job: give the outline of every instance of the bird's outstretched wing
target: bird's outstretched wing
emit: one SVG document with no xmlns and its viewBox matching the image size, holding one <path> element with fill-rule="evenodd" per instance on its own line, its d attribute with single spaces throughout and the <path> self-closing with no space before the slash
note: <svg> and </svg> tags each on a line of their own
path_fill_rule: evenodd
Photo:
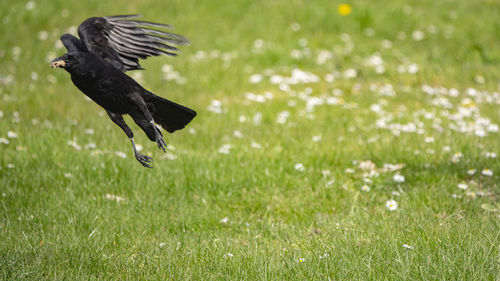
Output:
<svg viewBox="0 0 500 281">
<path fill-rule="evenodd" d="M 145 59 L 151 56 L 168 55 L 175 56 L 180 51 L 174 46 L 190 44 L 188 40 L 182 36 L 161 29 L 171 29 L 171 26 L 147 21 L 134 20 L 141 15 L 117 15 L 119 16 L 93 17 L 86 20 L 78 27 L 78 32 L 79 36 L 87 50 L 97 54 L 117 68 L 123 71 L 140 69 L 144 69 L 139 65 L 139 59 Z"/>
</svg>

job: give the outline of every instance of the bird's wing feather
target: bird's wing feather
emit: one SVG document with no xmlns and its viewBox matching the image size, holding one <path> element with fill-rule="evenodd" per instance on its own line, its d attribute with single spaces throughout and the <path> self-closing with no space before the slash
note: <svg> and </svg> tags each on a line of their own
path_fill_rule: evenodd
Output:
<svg viewBox="0 0 500 281">
<path fill-rule="evenodd" d="M 89 18 L 80 25 L 78 29 L 79 36 L 88 50 L 97 54 L 117 68 L 123 71 L 139 69 L 142 69 L 139 63 L 139 59 L 145 59 L 151 56 L 168 55 L 174 56 L 180 52 L 175 45 L 184 45 L 189 44 L 188 40 L 182 36 L 160 29 L 170 29 L 170 25 L 139 20 L 133 20 L 140 15 L 117 15 L 119 16 L 97 17 Z"/>
</svg>

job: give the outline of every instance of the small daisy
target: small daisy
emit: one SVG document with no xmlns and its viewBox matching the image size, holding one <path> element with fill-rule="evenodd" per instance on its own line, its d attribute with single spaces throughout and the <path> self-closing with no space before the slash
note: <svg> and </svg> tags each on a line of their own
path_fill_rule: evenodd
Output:
<svg viewBox="0 0 500 281">
<path fill-rule="evenodd" d="M 219 222 L 225 224 L 229 222 L 229 218 L 227 217 L 222 218 Z"/>
<path fill-rule="evenodd" d="M 17 133 L 16 133 L 12 131 L 8 131 L 7 133 L 7 137 L 10 138 L 16 138 L 18 137 Z"/>
<path fill-rule="evenodd" d="M 407 244 L 403 244 L 402 246 L 407 249 L 410 250 L 414 249 L 413 248 L 413 246 Z"/>
<path fill-rule="evenodd" d="M 237 130 L 235 130 L 234 129 L 233 134 L 236 138 L 243 138 L 243 133 L 242 135 L 241 131 Z"/>
<path fill-rule="evenodd" d="M 399 174 L 395 174 L 393 177 L 393 179 L 394 181 L 399 183 L 404 182 L 405 182 L 405 177 L 403 175 Z"/>
<path fill-rule="evenodd" d="M 254 141 L 251 142 L 251 147 L 255 149 L 259 149 L 262 148 L 262 145 Z"/>
<path fill-rule="evenodd" d="M 222 145 L 219 149 L 218 152 L 222 154 L 229 154 L 231 149 L 232 149 L 233 146 L 230 144 L 226 144 Z"/>
<path fill-rule="evenodd" d="M 117 203 L 121 203 L 120 202 L 125 200 L 124 198 L 116 195 L 110 194 L 109 193 L 105 195 L 105 199 L 112 200 L 112 201 L 116 201 Z"/>
<path fill-rule="evenodd" d="M 296 163 L 298 164 L 294 164 L 296 165 L 294 166 L 296 170 L 301 172 L 305 171 L 305 168 L 303 164 L 301 163 Z"/>
<path fill-rule="evenodd" d="M 486 152 L 485 155 L 486 158 L 496 158 L 497 156 L 495 152 Z"/>
<path fill-rule="evenodd" d="M 474 175 L 476 173 L 476 169 L 469 169 L 467 172 L 468 175 Z"/>
<path fill-rule="evenodd" d="M 298 261 L 300 263 L 302 263 L 306 260 L 304 258 L 300 258 Z"/>
<path fill-rule="evenodd" d="M 0 143 L 3 144 L 9 144 L 10 143 L 8 139 L 2 137 L 1 139 L 0 137 Z"/>
<path fill-rule="evenodd" d="M 331 171 L 329 170 L 323 170 L 322 173 L 322 175 L 326 177 L 326 176 L 330 176 L 331 175 Z"/>
<path fill-rule="evenodd" d="M 127 156 L 124 152 L 120 151 L 115 151 L 115 155 L 122 158 L 126 158 Z"/>
<path fill-rule="evenodd" d="M 312 139 L 313 142 L 317 142 L 321 141 L 322 137 L 321 135 L 316 135 L 318 136 L 313 136 Z"/>
<path fill-rule="evenodd" d="M 468 185 L 463 183 L 459 183 L 458 186 L 459 189 L 466 190 L 468 187 Z"/>
<path fill-rule="evenodd" d="M 391 199 L 386 202 L 386 208 L 387 208 L 391 211 L 393 211 L 397 209 L 398 208 L 398 204 L 395 200 Z"/>
<path fill-rule="evenodd" d="M 488 169 L 483 169 L 481 172 L 481 174 L 487 176 L 491 176 L 493 175 L 493 171 L 492 171 Z"/>
<path fill-rule="evenodd" d="M 370 186 L 369 186 L 365 184 L 365 186 L 364 184 L 361 188 L 362 191 L 369 192 L 370 190 Z"/>
<path fill-rule="evenodd" d="M 224 258 L 228 259 L 226 258 L 232 258 L 233 256 L 233 254 L 232 253 L 228 253 L 224 255 Z"/>
<path fill-rule="evenodd" d="M 476 199 L 476 193 L 474 192 L 467 192 L 466 195 L 474 199 L 475 197 Z"/>
</svg>

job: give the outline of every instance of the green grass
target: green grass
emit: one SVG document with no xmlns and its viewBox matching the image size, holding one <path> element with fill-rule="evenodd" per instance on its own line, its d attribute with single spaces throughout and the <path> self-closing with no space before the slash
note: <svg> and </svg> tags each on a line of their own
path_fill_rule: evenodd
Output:
<svg viewBox="0 0 500 281">
<path fill-rule="evenodd" d="M 500 280 L 500 212 L 483 208 L 487 204 L 496 206 L 500 190 L 500 138 L 497 127 L 500 122 L 500 44 L 499 2 L 495 1 L 352 1 L 352 14 L 341 17 L 336 10 L 340 2 L 318 1 L 35 1 L 34 9 L 28 11 L 25 1 L 0 0 L 0 139 L 0 279 L 7 280 Z M 66 71 L 49 69 L 49 60 L 65 52 L 55 46 L 59 36 L 89 16 L 140 13 L 148 20 L 168 23 L 193 42 L 178 58 L 155 58 L 145 61 L 141 84 L 155 93 L 193 108 L 199 113 L 187 129 L 165 137 L 170 149 L 166 156 L 126 117 L 145 153 L 154 157 L 154 169 L 144 169 L 133 157 L 129 141 L 96 104 L 87 101 L 72 84 Z M 318 76 L 318 82 L 292 84 L 287 88 L 270 82 L 272 74 L 289 77 L 295 68 Z M 165 80 L 161 68 L 168 63 L 187 80 L 185 84 Z M 385 71 L 378 73 L 366 62 L 376 53 L 382 58 Z M 368 182 L 359 163 L 369 160 L 377 166 Z M 262 103 L 246 99 L 247 92 L 274 96 Z M 222 115 L 207 109 L 214 99 L 222 102 Z M 384 164 L 405 164 L 399 171 L 383 171 Z M 248 80 L 254 74 L 263 74 L 262 82 L 254 84 Z M 285 124 L 277 122 L 280 112 L 289 111 Z M 392 198 L 399 206 L 392 212 L 385 205 Z M 307 109 L 307 102 L 322 101 L 326 104 Z M 419 68 L 416 73 L 403 72 L 413 63 Z M 332 57 L 318 63 L 320 51 Z M 231 145 L 228 155 L 218 151 L 225 145 Z M 392 178 L 399 173 L 406 179 L 398 183 Z M 356 78 L 345 77 L 351 69 L 356 70 Z M 74 140 L 81 147 L 80 151 L 67 143 Z M 127 159 L 116 156 L 117 150 L 126 153 Z M 460 182 L 469 185 L 466 190 L 458 189 Z M 366 183 L 371 189 L 367 192 L 361 189 Z M 481 174 L 487 168 L 493 175 Z M 325 77 L 334 74 L 334 82 Z"/>
</svg>

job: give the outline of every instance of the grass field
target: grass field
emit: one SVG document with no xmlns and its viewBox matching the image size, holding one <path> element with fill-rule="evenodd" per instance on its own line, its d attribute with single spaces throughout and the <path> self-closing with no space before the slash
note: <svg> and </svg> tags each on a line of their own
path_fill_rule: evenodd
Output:
<svg viewBox="0 0 500 281">
<path fill-rule="evenodd" d="M 500 136 L 498 130 L 500 119 L 500 1 L 346 1 L 353 10 L 339 12 L 340 1 L 231 1 L 225 0 L 203 1 L 24 1 L 0 0 L 0 280 L 500 280 Z M 168 23 L 192 41 L 179 57 L 152 58 L 143 63 L 147 71 L 129 73 L 150 91 L 197 110 L 198 115 L 186 129 L 165 137 L 169 147 L 165 155 L 127 118 L 144 153 L 154 157 L 154 169 L 145 169 L 134 159 L 128 138 L 100 109 L 73 86 L 66 71 L 49 69 L 49 61 L 65 52 L 58 40 L 62 32 L 73 32 L 86 17 L 140 12 L 147 20 Z"/>
</svg>

